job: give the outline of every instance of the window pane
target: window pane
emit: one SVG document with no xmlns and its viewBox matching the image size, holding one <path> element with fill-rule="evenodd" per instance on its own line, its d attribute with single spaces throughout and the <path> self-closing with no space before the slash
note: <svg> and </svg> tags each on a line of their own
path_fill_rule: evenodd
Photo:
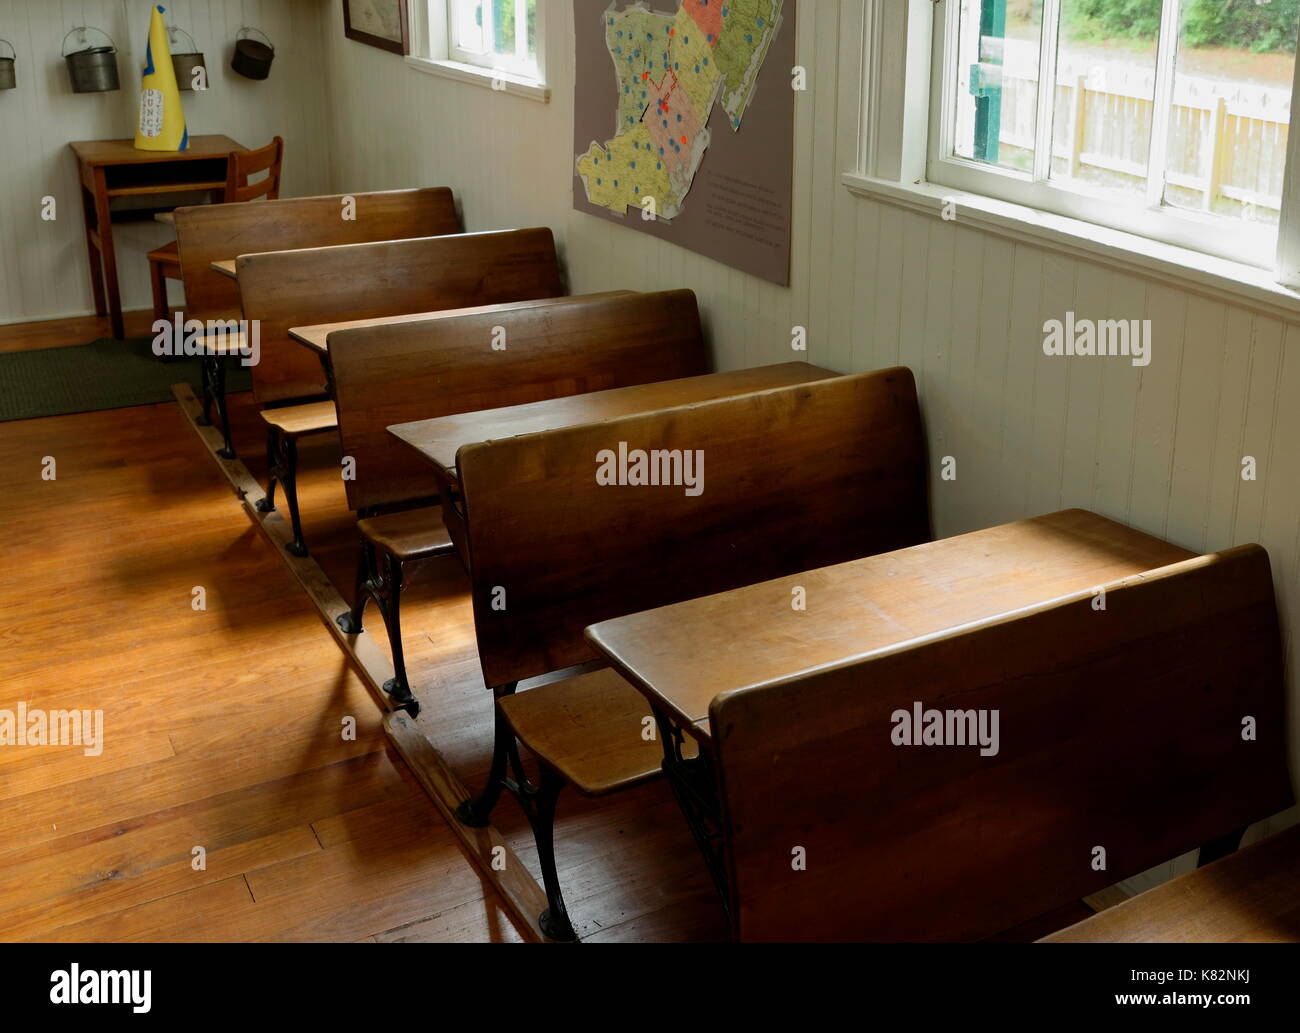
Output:
<svg viewBox="0 0 1300 1033">
<path fill-rule="evenodd" d="M 1164 199 L 1167 204 L 1273 225 L 1278 223 L 1284 173 L 1300 4 L 1293 0 L 1275 0 L 1232 5 L 1202 0 L 1184 0 L 1170 117 Z"/>
<path fill-rule="evenodd" d="M 491 0 L 493 23 L 493 35 L 495 53 L 514 57 L 516 42 L 515 0 Z"/>
<path fill-rule="evenodd" d="M 1041 0 L 960 0 L 954 150 L 958 156 L 1022 171 L 1033 170 L 1042 14 Z"/>
<path fill-rule="evenodd" d="M 1075 187 L 1115 196 L 1130 203 L 1145 199 L 1154 105 L 1157 49 L 1162 9 L 1161 0 L 1062 0 L 1053 125 L 1052 180 Z"/>
<path fill-rule="evenodd" d="M 485 50 L 483 27 L 483 4 L 478 0 L 453 0 L 454 38 L 456 46 L 471 52 L 480 53 Z"/>
</svg>

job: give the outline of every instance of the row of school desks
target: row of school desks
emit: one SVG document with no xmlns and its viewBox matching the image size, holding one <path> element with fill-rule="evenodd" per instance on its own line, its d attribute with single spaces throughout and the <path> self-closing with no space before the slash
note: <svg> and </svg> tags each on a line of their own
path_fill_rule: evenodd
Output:
<svg viewBox="0 0 1300 1033">
<path fill-rule="evenodd" d="M 574 938 L 554 862 L 553 819 L 565 785 L 594 797 L 667 776 L 738 939 L 976 939 L 997 935 L 1202 844 L 1205 858 L 1234 849 L 1245 827 L 1289 806 L 1280 639 L 1267 555 L 1256 545 L 1202 557 L 1089 512 L 1073 509 L 933 542 L 924 436 L 914 381 L 905 368 L 846 376 L 800 362 L 714 372 L 691 291 L 565 296 L 548 230 L 364 240 L 259 231 L 337 204 L 329 198 L 177 212 L 183 271 L 238 284 L 243 315 L 263 328 L 253 387 L 281 461 L 297 432 L 338 432 L 356 474 L 345 483 L 362 539 L 354 606 L 338 620 L 347 634 L 362 634 L 367 599 L 386 618 L 397 676 L 387 687 L 394 707 L 418 710 L 401 658 L 400 597 L 406 566 L 456 552 L 470 578 L 477 645 L 497 729 L 490 780 L 457 814 L 468 825 L 485 825 L 507 791 L 530 817 L 548 902 L 539 924 L 552 939 Z M 427 191 L 351 196 L 363 223 L 371 206 L 388 211 Z M 305 554 L 289 459 L 278 466 L 293 508 L 296 554 Z M 535 781 L 521 763 L 520 744 L 540 763 Z"/>
</svg>

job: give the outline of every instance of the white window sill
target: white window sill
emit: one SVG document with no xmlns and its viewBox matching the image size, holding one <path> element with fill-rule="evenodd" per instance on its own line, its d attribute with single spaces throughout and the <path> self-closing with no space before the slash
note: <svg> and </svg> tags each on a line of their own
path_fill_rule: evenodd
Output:
<svg viewBox="0 0 1300 1033">
<path fill-rule="evenodd" d="M 436 60 L 415 56 L 406 56 L 405 61 L 409 67 L 424 73 L 476 85 L 547 104 L 550 98 L 550 88 L 544 83 L 516 74 L 471 64 L 446 60 Z M 501 83 L 500 89 L 494 83 Z"/>
<path fill-rule="evenodd" d="M 1292 322 L 1300 315 L 1300 292 L 1276 283 L 1270 271 L 1082 221 L 926 182 L 898 183 L 854 173 L 842 174 L 842 182 L 853 194 L 941 218 L 946 203 L 955 204 L 954 222 L 1079 258 L 1097 261 L 1184 289 L 1214 296 L 1229 303 L 1246 306 Z"/>
</svg>

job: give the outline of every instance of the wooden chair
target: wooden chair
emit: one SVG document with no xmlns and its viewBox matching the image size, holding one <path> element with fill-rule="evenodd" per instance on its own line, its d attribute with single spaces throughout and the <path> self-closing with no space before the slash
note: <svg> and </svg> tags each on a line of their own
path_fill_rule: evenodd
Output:
<svg viewBox="0 0 1300 1033">
<path fill-rule="evenodd" d="M 284 144 L 283 138 L 277 136 L 270 144 L 261 149 L 231 153 L 228 167 L 227 182 L 223 195 L 223 203 L 243 202 L 264 198 L 270 200 L 278 199 L 280 191 Z M 155 319 L 166 320 L 170 315 L 166 279 L 182 280 L 178 241 L 173 241 L 148 253 Z M 260 180 L 250 184 L 250 178 L 262 171 L 268 174 Z"/>
<path fill-rule="evenodd" d="M 211 269 L 211 263 L 236 258 L 235 252 L 273 251 L 456 233 L 460 228 L 452 192 L 446 187 L 427 188 L 185 207 L 175 213 L 182 277 L 186 289 L 186 317 L 204 321 L 241 319 L 239 287 L 234 280 Z M 224 382 L 225 364 L 214 354 L 205 360 L 204 418 L 216 407 L 226 439 L 221 455 L 233 459 L 234 452 L 225 411 Z M 316 365 L 304 354 L 300 360 L 309 380 L 317 380 Z M 315 392 L 311 382 L 303 391 Z"/>
<path fill-rule="evenodd" d="M 428 462 L 387 433 L 389 425 L 612 388 L 707 373 L 710 363 L 693 291 L 646 293 L 621 292 L 456 310 L 423 321 L 336 331 L 328 336 L 328 359 L 343 453 L 352 459 L 356 477 L 346 481 L 348 504 L 358 514 L 361 543 L 353 608 L 336 619 L 347 634 L 360 634 L 366 603 L 373 598 L 385 620 L 397 676 L 383 688 L 414 714 L 418 707 L 407 680 L 401 636 L 400 603 L 409 568 L 451 550 L 452 541 L 441 513 L 427 502 L 448 492 L 433 479 Z"/>
<path fill-rule="evenodd" d="M 464 446 L 457 457 L 469 548 L 476 635 L 485 681 L 498 701 L 493 766 L 484 792 L 461 807 L 457 817 L 470 826 L 486 825 L 503 788 L 517 797 L 534 827 L 549 905 L 541 925 L 553 939 L 573 938 L 556 875 L 551 833 L 556 797 L 566 780 L 587 796 L 608 794 L 660 775 L 662 751 L 643 740 L 640 716 L 627 721 L 627 683 L 609 671 L 590 672 L 512 697 L 520 681 L 596 660 L 583 632 L 592 623 L 688 598 L 929 540 L 924 441 L 912 374 L 902 368 L 744 395 L 593 424 Z M 703 450 L 706 476 L 703 493 L 689 496 L 681 485 L 642 486 L 597 484 L 596 456 L 621 447 L 644 449 Z M 541 784 L 534 786 L 524 777 L 515 745 L 516 736 L 543 759 Z M 582 729 L 555 716 L 579 711 Z M 541 702 L 566 700 L 559 711 Z"/>
<path fill-rule="evenodd" d="M 238 279 L 245 319 L 259 321 L 261 338 L 261 361 L 252 368 L 254 394 L 266 425 L 271 473 L 266 498 L 258 504 L 262 512 L 273 509 L 277 482 L 283 482 L 295 537 L 287 548 L 293 555 L 306 556 L 296 491 L 297 443 L 303 436 L 332 431 L 339 425 L 324 367 L 318 356 L 290 337 L 290 328 L 348 319 L 360 319 L 557 297 L 565 294 L 551 230 L 542 228 L 432 237 L 241 255 L 238 260 Z"/>
</svg>

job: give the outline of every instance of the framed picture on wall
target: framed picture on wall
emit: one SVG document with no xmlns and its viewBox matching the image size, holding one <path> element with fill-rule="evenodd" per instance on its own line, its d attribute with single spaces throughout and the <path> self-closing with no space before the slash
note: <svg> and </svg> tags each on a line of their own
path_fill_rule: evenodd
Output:
<svg viewBox="0 0 1300 1033">
<path fill-rule="evenodd" d="M 342 0 L 344 12 L 345 35 L 350 39 L 401 55 L 409 54 L 410 43 L 407 0 Z"/>
</svg>

